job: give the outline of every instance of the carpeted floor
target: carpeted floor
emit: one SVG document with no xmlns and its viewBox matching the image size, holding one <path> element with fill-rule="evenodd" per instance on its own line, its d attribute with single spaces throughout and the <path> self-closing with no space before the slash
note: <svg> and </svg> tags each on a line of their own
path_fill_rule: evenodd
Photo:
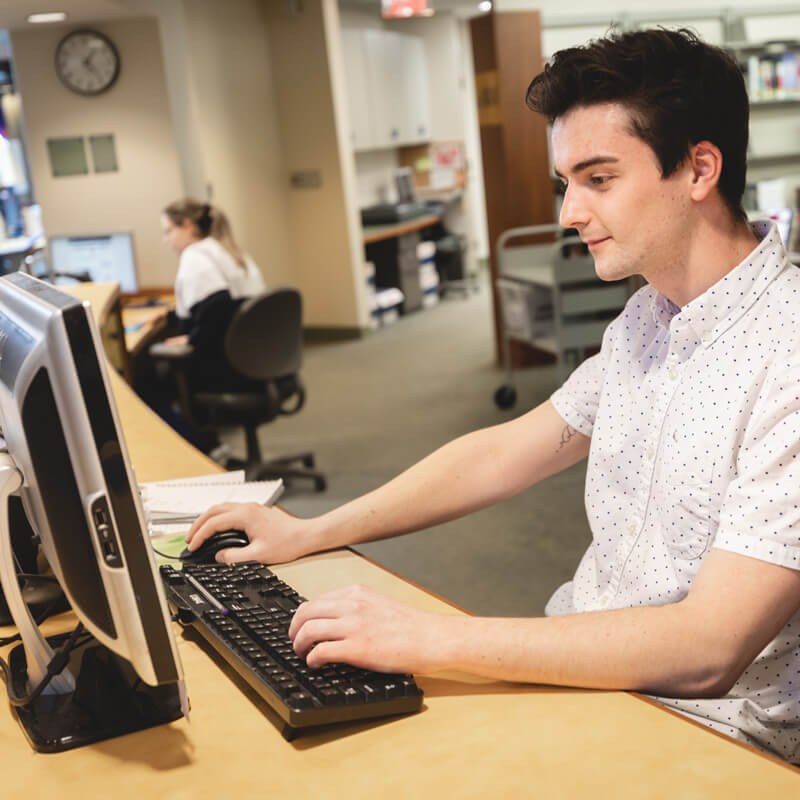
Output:
<svg viewBox="0 0 800 800">
<path fill-rule="evenodd" d="M 311 447 L 328 479 L 328 491 L 318 494 L 299 484 L 288 490 L 281 502 L 287 509 L 302 517 L 326 511 L 380 485 L 437 447 L 464 432 L 503 421 L 544 401 L 556 387 L 555 367 L 539 367 L 514 373 L 519 398 L 514 409 L 501 412 L 493 402 L 494 391 L 504 380 L 504 372 L 494 364 L 489 293 L 485 285 L 466 300 L 461 292 L 449 296 L 434 308 L 403 317 L 397 322 L 361 340 L 307 347 L 302 375 L 307 388 L 307 406 L 298 414 L 261 427 L 260 436 L 265 457 Z M 579 465 L 502 504 L 430 530 L 359 547 L 366 555 L 476 614 L 508 616 L 541 614 L 551 591 L 570 578 L 590 539 L 583 509 L 584 465 Z M 243 451 L 243 437 L 232 432 L 226 439 L 235 451 Z"/>
</svg>

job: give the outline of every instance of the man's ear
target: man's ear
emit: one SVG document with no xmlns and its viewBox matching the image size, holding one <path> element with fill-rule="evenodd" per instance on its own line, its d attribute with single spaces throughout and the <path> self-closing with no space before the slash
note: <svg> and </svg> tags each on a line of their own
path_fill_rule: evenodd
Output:
<svg viewBox="0 0 800 800">
<path fill-rule="evenodd" d="M 692 146 L 689 152 L 689 161 L 692 171 L 692 179 L 690 191 L 690 195 L 695 202 L 703 200 L 718 186 L 723 160 L 721 152 L 718 147 L 709 141 L 703 140 Z"/>
</svg>

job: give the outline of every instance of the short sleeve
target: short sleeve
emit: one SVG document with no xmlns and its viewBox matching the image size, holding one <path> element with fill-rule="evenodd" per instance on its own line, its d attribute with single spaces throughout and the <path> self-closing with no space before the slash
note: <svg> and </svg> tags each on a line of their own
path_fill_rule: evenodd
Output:
<svg viewBox="0 0 800 800">
<path fill-rule="evenodd" d="M 721 512 L 719 528 L 714 543 L 716 547 L 800 570 L 800 389 L 800 366 L 781 364 L 767 376 L 751 415 L 746 422 L 736 460 L 737 475 L 728 485 Z"/>
<path fill-rule="evenodd" d="M 564 421 L 584 436 L 591 437 L 603 387 L 608 370 L 608 366 L 614 346 L 615 333 L 623 314 L 610 322 L 604 333 L 600 352 L 581 363 L 571 374 L 565 383 L 551 395 L 550 401 Z"/>
</svg>

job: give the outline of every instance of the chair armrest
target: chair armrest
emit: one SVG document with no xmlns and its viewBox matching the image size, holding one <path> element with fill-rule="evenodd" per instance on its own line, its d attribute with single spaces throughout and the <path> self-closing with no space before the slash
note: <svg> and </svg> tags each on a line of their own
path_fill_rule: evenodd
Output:
<svg viewBox="0 0 800 800">
<path fill-rule="evenodd" d="M 173 360 L 183 360 L 189 358 L 195 350 L 191 344 L 172 344 L 165 342 L 158 342 L 151 345 L 148 351 L 152 357 Z"/>
</svg>

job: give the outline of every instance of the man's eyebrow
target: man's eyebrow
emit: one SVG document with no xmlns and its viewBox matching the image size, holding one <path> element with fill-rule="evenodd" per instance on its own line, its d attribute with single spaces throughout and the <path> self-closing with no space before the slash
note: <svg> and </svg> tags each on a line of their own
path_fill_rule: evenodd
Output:
<svg viewBox="0 0 800 800">
<path fill-rule="evenodd" d="M 600 155 L 577 163 L 572 166 L 571 172 L 575 173 L 580 172 L 590 167 L 600 164 L 617 163 L 619 159 L 612 156 L 604 156 Z M 559 169 L 553 169 L 556 176 L 563 179 L 564 175 L 557 170 Z"/>
</svg>

